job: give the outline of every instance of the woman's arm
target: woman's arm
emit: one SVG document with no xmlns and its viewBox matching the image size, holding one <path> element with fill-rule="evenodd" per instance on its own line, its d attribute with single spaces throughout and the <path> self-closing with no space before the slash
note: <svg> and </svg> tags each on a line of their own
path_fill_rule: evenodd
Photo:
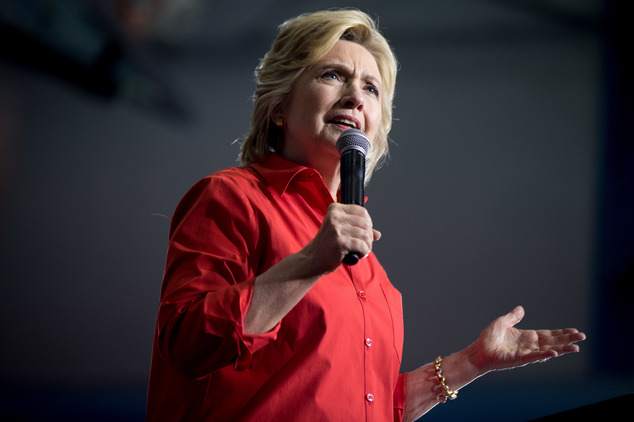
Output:
<svg viewBox="0 0 634 422">
<path fill-rule="evenodd" d="M 442 359 L 441 368 L 447 384 L 451 390 L 457 390 L 490 371 L 519 367 L 532 363 L 539 362 L 568 353 L 579 351 L 579 346 L 574 343 L 585 339 L 585 335 L 574 328 L 559 330 L 520 330 L 513 327 L 524 317 L 524 309 L 518 306 L 511 312 L 494 320 L 480 335 L 477 341 L 465 349 Z M 406 385 L 404 421 L 414 421 L 444 399 L 434 364 L 432 363 L 407 374 Z"/>
<path fill-rule="evenodd" d="M 257 277 L 254 284 L 254 289 L 249 307 L 244 319 L 244 332 L 250 334 L 261 334 L 273 329 L 277 324 L 304 296 L 321 277 L 337 269 L 347 252 L 354 251 L 364 256 L 370 253 L 373 242 L 380 238 L 380 233 L 372 228 L 372 222 L 368 213 L 362 206 L 332 203 L 317 234 L 301 251 L 285 258 Z"/>
<path fill-rule="evenodd" d="M 443 402 L 441 386 L 438 382 L 434 362 L 408 373 L 406 380 L 405 408 L 403 421 L 413 421 L 429 411 L 437 404 Z M 446 379 L 447 385 L 454 391 L 458 390 L 477 378 L 481 375 L 478 370 L 471 364 L 469 356 L 472 346 L 444 358 L 441 363 L 443 375 Z"/>
</svg>

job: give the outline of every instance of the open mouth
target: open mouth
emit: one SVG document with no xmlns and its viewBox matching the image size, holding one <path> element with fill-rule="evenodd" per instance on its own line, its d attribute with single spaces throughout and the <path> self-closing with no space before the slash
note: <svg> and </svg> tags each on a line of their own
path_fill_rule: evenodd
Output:
<svg viewBox="0 0 634 422">
<path fill-rule="evenodd" d="M 358 124 L 356 121 L 344 118 L 336 118 L 331 120 L 328 122 L 342 127 L 350 128 L 359 129 Z"/>
</svg>

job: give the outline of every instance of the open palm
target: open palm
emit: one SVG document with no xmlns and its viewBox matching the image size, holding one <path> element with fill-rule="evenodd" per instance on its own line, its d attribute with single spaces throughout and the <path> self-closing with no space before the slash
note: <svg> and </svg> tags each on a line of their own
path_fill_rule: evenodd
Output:
<svg viewBox="0 0 634 422">
<path fill-rule="evenodd" d="M 496 319 L 482 332 L 474 345 L 475 353 L 473 363 L 484 373 L 489 371 L 513 368 L 555 357 L 568 353 L 579 351 L 579 346 L 574 343 L 585 339 L 585 334 L 573 328 L 550 330 L 521 330 L 513 327 L 523 319 L 525 313 L 523 307 L 519 306 L 507 314 Z"/>
</svg>

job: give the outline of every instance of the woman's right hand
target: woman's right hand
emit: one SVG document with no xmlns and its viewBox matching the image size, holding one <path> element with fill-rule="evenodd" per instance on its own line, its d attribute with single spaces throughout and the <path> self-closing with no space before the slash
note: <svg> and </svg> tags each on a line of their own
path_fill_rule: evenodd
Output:
<svg viewBox="0 0 634 422">
<path fill-rule="evenodd" d="M 381 238 L 381 233 L 373 228 L 372 220 L 367 210 L 361 206 L 349 204 L 333 203 L 329 207 L 318 233 L 304 248 L 300 253 L 305 254 L 310 257 L 310 262 L 314 263 L 314 274 L 325 274 L 336 270 L 349 252 L 354 252 L 363 257 L 367 256 L 371 251 L 373 242 Z"/>
<path fill-rule="evenodd" d="M 380 238 L 381 234 L 372 228 L 372 221 L 366 209 L 360 206 L 332 203 L 329 208 L 317 234 L 302 250 L 283 259 L 256 278 L 251 303 L 244 319 L 244 331 L 248 334 L 264 333 L 272 329 L 303 297 L 322 276 L 336 270 L 348 252 L 355 252 L 362 256 L 366 256 L 372 251 L 372 243 Z"/>
</svg>

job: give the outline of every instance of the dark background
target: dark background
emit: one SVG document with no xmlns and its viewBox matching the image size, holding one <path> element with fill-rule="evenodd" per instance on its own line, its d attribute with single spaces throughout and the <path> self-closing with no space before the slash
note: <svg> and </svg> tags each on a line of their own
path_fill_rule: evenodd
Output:
<svg viewBox="0 0 634 422">
<path fill-rule="evenodd" d="M 152 341 L 170 217 L 180 197 L 198 178 L 234 164 L 240 147 L 233 142 L 248 130 L 254 69 L 275 36 L 277 25 L 296 14 L 337 6 L 356 6 L 376 17 L 395 50 L 401 66 L 396 92 L 391 159 L 372 178 L 367 206 L 383 236 L 374 249 L 394 283 L 403 294 L 406 333 L 403 372 L 467 346 L 491 320 L 522 303 L 528 312 L 520 328 L 576 327 L 588 333 L 581 352 L 542 364 L 488 375 L 462 390 L 458 400 L 436 408 L 422 420 L 522 421 L 631 393 L 634 389 L 633 293 L 634 263 L 634 162 L 631 47 L 626 48 L 631 2 L 590 0 L 491 0 L 351 1 L 344 4 L 326 1 L 240 0 L 91 1 L 1 0 L 0 5 L 0 417 L 4 420 L 143 420 Z"/>
</svg>

